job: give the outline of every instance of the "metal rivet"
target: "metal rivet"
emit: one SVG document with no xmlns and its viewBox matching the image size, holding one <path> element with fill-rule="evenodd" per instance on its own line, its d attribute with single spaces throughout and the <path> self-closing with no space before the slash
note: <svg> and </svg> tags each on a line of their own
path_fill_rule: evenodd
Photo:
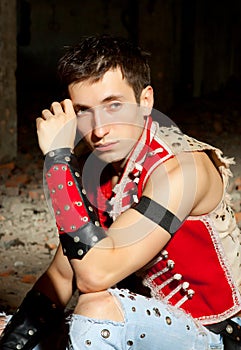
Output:
<svg viewBox="0 0 241 350">
<path fill-rule="evenodd" d="M 52 188 L 51 193 L 55 193 L 56 191 L 57 190 L 53 189 Z"/>
<path fill-rule="evenodd" d="M 237 336 L 236 339 L 238 341 L 240 341 L 240 337 Z"/>
<path fill-rule="evenodd" d="M 91 346 L 91 341 L 90 340 L 86 340 L 85 343 L 85 344 L 89 346 L 90 344 Z"/>
<path fill-rule="evenodd" d="M 62 166 L 62 170 L 65 171 L 67 170 L 67 167 L 66 166 Z"/>
<path fill-rule="evenodd" d="M 129 346 L 133 345 L 133 341 L 129 340 L 127 342 L 128 347 Z"/>
<path fill-rule="evenodd" d="M 104 338 L 108 338 L 110 335 L 110 333 L 108 329 L 103 329 L 101 332 L 101 336 Z"/>
<path fill-rule="evenodd" d="M 31 328 L 28 332 L 29 335 L 33 335 L 34 333 L 34 332 Z"/>
<path fill-rule="evenodd" d="M 49 157 L 54 157 L 55 153 L 54 151 L 50 151 L 49 153 Z"/>
<path fill-rule="evenodd" d="M 16 347 L 16 349 L 22 349 L 22 345 L 21 344 L 17 344 Z"/>
<path fill-rule="evenodd" d="M 132 311 L 135 312 L 136 310 L 136 308 L 134 307 L 132 307 Z"/>
<path fill-rule="evenodd" d="M 89 211 L 93 212 L 93 208 L 90 206 L 88 207 Z"/>
<path fill-rule="evenodd" d="M 82 221 L 87 222 L 88 221 L 88 217 L 87 216 L 83 216 L 85 217 L 81 218 Z"/>
<path fill-rule="evenodd" d="M 98 241 L 98 237 L 97 236 L 93 236 L 92 239 L 93 242 L 97 242 Z"/>
<path fill-rule="evenodd" d="M 58 189 L 61 189 L 59 190 L 63 189 L 64 185 L 63 187 L 63 184 L 59 184 L 58 187 Z"/>
<path fill-rule="evenodd" d="M 76 243 L 80 241 L 80 238 L 77 236 L 74 237 L 74 242 Z"/>
<path fill-rule="evenodd" d="M 82 206 L 82 202 L 79 201 L 75 203 L 77 206 Z"/>
<path fill-rule="evenodd" d="M 72 186 L 73 184 L 73 182 L 72 181 L 68 181 L 67 185 L 68 183 L 68 186 Z"/>
<path fill-rule="evenodd" d="M 125 295 L 123 294 L 119 294 L 120 297 L 125 298 Z"/>
<path fill-rule="evenodd" d="M 154 314 L 156 317 L 160 317 L 161 315 L 160 310 L 157 308 L 153 308 Z"/>
<path fill-rule="evenodd" d="M 226 328 L 227 333 L 232 334 L 233 332 L 233 327 L 231 325 L 227 325 Z"/>
<path fill-rule="evenodd" d="M 51 177 L 51 173 L 47 173 L 47 177 Z"/>
<path fill-rule="evenodd" d="M 144 338 L 146 336 L 143 332 L 140 336 L 140 338 Z"/>
<path fill-rule="evenodd" d="M 80 174 L 77 172 L 75 172 L 75 176 L 78 177 L 80 177 Z"/>
<path fill-rule="evenodd" d="M 148 308 L 146 311 L 147 315 L 149 315 L 150 317 L 151 313 L 149 309 Z"/>
<path fill-rule="evenodd" d="M 59 211 L 58 209 L 56 212 L 56 215 L 60 215 L 61 213 L 60 209 Z"/>
<path fill-rule="evenodd" d="M 67 211 L 71 208 L 70 207 L 69 205 L 65 205 L 64 208 L 65 211 Z"/>
<path fill-rule="evenodd" d="M 79 256 L 82 256 L 84 253 L 85 252 L 81 249 L 79 249 L 77 253 L 78 253 Z"/>
<path fill-rule="evenodd" d="M 167 316 L 166 319 L 166 323 L 169 325 L 171 325 L 172 321 L 170 317 Z"/>
<path fill-rule="evenodd" d="M 65 159 L 65 161 L 69 162 L 71 160 L 69 156 L 67 156 L 63 159 Z"/>
<path fill-rule="evenodd" d="M 101 224 L 97 221 L 95 221 L 95 226 L 99 227 L 100 225 Z"/>
<path fill-rule="evenodd" d="M 58 166 L 54 166 L 54 168 L 52 168 L 56 171 L 60 169 L 59 168 Z"/>
<path fill-rule="evenodd" d="M 73 226 L 70 226 L 71 231 L 72 230 L 76 230 L 76 226 L 75 225 L 71 225 Z"/>
<path fill-rule="evenodd" d="M 86 194 L 86 190 L 84 189 L 82 189 L 82 192 L 85 196 Z"/>
</svg>

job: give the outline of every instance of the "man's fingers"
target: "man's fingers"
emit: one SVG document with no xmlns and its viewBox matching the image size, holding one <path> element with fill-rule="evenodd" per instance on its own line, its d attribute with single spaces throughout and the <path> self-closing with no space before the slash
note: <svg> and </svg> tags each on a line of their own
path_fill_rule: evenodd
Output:
<svg viewBox="0 0 241 350">
<path fill-rule="evenodd" d="M 68 114 L 70 116 L 75 116 L 75 113 L 73 105 L 71 100 L 70 99 L 66 99 L 62 101 L 61 104 L 62 107 L 66 114 Z"/>
<path fill-rule="evenodd" d="M 50 110 L 54 115 L 57 115 L 64 112 L 63 108 L 62 107 L 61 103 L 57 102 L 53 102 L 51 105 Z"/>
<path fill-rule="evenodd" d="M 49 111 L 51 110 L 45 109 L 42 111 L 42 118 L 45 120 L 50 119 L 48 118 L 53 117 L 53 114 Z"/>
</svg>

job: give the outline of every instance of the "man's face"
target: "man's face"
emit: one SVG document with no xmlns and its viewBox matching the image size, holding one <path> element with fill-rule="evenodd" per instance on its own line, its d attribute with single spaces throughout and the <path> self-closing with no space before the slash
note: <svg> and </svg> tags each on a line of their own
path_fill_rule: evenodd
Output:
<svg viewBox="0 0 241 350">
<path fill-rule="evenodd" d="M 90 149 L 101 159 L 107 163 L 120 161 L 126 158 L 142 133 L 144 122 L 143 112 L 141 114 L 141 108 L 137 105 L 133 89 L 129 86 L 127 82 L 123 77 L 121 71 L 119 69 L 108 71 L 100 81 L 94 83 L 89 80 L 69 85 L 69 94 L 76 112 L 78 129 L 83 136 Z"/>
</svg>

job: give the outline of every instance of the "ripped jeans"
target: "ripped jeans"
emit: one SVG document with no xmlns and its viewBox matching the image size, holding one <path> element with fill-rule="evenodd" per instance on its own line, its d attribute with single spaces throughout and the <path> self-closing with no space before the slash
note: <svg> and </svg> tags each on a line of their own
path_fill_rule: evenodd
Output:
<svg viewBox="0 0 241 350">
<path fill-rule="evenodd" d="M 109 350 L 111 349 L 120 350 L 200 350 L 223 349 L 222 337 L 211 332 L 191 317 L 183 312 L 161 301 L 132 293 L 125 289 L 108 289 L 109 293 L 120 302 L 125 321 L 121 322 L 106 320 L 101 320 L 90 318 L 77 314 L 71 314 L 69 321 L 69 341 L 68 350 Z"/>
</svg>

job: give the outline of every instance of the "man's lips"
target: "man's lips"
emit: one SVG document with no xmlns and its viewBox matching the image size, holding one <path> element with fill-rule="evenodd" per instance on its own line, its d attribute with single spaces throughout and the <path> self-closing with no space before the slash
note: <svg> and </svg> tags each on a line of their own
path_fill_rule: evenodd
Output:
<svg viewBox="0 0 241 350">
<path fill-rule="evenodd" d="M 93 147 L 98 151 L 107 151 L 112 149 L 118 142 L 116 141 L 114 142 L 110 142 L 103 144 L 98 144 Z"/>
</svg>

